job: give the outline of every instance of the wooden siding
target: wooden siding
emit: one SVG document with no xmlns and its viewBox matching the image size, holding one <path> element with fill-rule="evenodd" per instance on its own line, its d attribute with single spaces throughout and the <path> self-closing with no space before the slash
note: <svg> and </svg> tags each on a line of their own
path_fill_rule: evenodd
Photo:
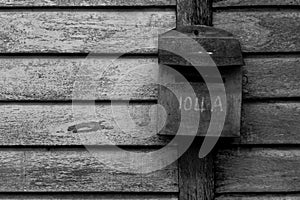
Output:
<svg viewBox="0 0 300 200">
<path fill-rule="evenodd" d="M 214 4 L 215 12 L 214 26 L 230 31 L 240 39 L 245 57 L 246 66 L 244 66 L 243 91 L 243 100 L 241 138 L 233 143 L 222 144 L 215 159 L 216 171 L 216 200 L 294 200 L 299 199 L 299 186 L 300 182 L 299 173 L 300 162 L 299 145 L 299 99 L 300 95 L 299 84 L 299 48 L 300 44 L 299 25 L 299 9 L 300 1 L 270 0 L 263 1 L 251 0 L 216 0 Z"/>
<path fill-rule="evenodd" d="M 62 7 L 69 6 L 67 7 L 76 6 L 86 7 L 103 6 L 156 6 L 175 6 L 176 4 L 176 0 L 132 0 L 128 1 L 120 0 L 8 0 L 1 0 L 0 2 L 0 6 L 5 7 L 38 7 L 42 6 L 45 7 L 47 6 L 52 7 L 50 6 L 57 7 Z"/>
<path fill-rule="evenodd" d="M 287 195 L 281 194 L 276 194 L 272 195 L 268 194 L 270 195 L 223 195 L 216 198 L 216 200 L 298 200 L 300 197 L 300 195 L 288 194 Z"/>
<path fill-rule="evenodd" d="M 300 5 L 300 1 L 298 0 L 214 0 L 214 6 L 215 8 L 234 7 L 240 7 L 245 6 L 252 7 L 257 6 L 255 7 L 263 6 L 267 7 L 268 6 L 296 6 Z"/>
<path fill-rule="evenodd" d="M 82 72 L 90 77 L 87 82 L 95 86 L 95 96 L 90 99 L 105 100 L 112 99 L 153 100 L 157 99 L 157 88 L 156 84 L 158 73 L 158 62 L 156 57 L 140 57 L 121 58 L 115 57 L 102 57 L 96 58 L 88 57 L 80 59 L 57 57 L 52 58 L 42 57 L 20 57 L 14 58 L 4 57 L 0 58 L 0 100 L 71 100 L 75 95 L 72 93 L 78 89 L 73 87 L 76 85 L 83 89 L 88 88 L 87 83 L 78 81 L 82 76 Z M 243 99 L 275 98 L 290 97 L 300 97 L 300 93 L 299 88 L 300 58 L 296 57 L 279 57 L 278 58 L 266 57 L 257 57 L 245 58 L 246 65 L 244 67 Z M 83 100 L 89 97 L 82 96 Z M 79 98 L 80 94 L 75 96 Z"/>
<path fill-rule="evenodd" d="M 6 150 L 2 149 L 0 153 L 0 180 L 1 178 L 0 189 L 1 192 L 48 192 L 52 191 L 79 192 L 97 191 L 108 192 L 178 192 L 177 168 L 176 164 L 170 166 L 164 169 L 148 174 L 138 174 L 131 172 L 131 168 L 125 169 L 129 172 L 122 172 L 114 168 L 114 164 L 106 165 L 101 162 L 87 151 L 78 149 L 58 150 L 34 149 L 36 150 L 24 150 L 20 149 L 16 150 Z M 109 155 L 116 153 L 110 151 L 115 151 L 108 148 L 98 149 L 102 156 Z M 138 149 L 135 151 L 143 151 L 143 149 Z"/>
<path fill-rule="evenodd" d="M 150 75 L 156 74 L 157 31 L 151 31 L 157 28 L 162 32 L 175 28 L 175 0 L 95 1 L 80 0 L 74 1 L 37 0 L 23 1 L 10 1 L 0 0 L 1 13 L 0 54 L 23 54 L 19 57 L 2 55 L 0 65 L 0 108 L 1 116 L 0 127 L 1 133 L 0 168 L 0 199 L 117 199 L 178 200 L 178 168 L 176 163 L 164 169 L 145 175 L 121 173 L 104 166 L 81 150 L 68 149 L 68 145 L 83 145 L 77 134 L 66 130 L 75 123 L 70 115 L 72 111 L 70 102 L 76 79 L 81 69 L 96 72 L 93 76 L 95 83 L 104 86 L 97 88 L 97 100 L 106 100 L 111 96 L 116 99 L 157 100 L 156 86 L 151 84 Z M 246 58 L 246 64 L 244 68 L 243 109 L 241 139 L 236 148 L 229 147 L 219 150 L 215 161 L 217 200 L 294 200 L 299 199 L 300 177 L 299 126 L 300 114 L 299 67 L 300 27 L 299 0 L 280 0 L 224 0 L 215 2 L 214 26 L 233 33 L 240 39 Z M 157 136 L 148 128 L 150 104 L 142 101 L 129 108 L 137 121 L 138 126 L 127 134 L 119 130 L 113 122 L 107 103 L 98 103 L 96 107 L 100 117 L 105 120 L 100 130 L 89 132 L 90 135 L 102 133 L 107 135 L 111 141 L 119 145 L 141 145 L 138 150 L 145 151 L 146 146 L 159 146 L 167 143 L 168 139 Z M 84 58 L 76 58 L 77 53 L 123 53 L 146 46 L 151 48 L 137 50 L 132 53 L 153 54 L 120 59 L 116 65 L 111 66 L 102 80 L 100 74 L 106 60 L 105 56 L 91 61 Z M 138 68 L 132 76 L 127 77 L 126 84 L 118 85 L 119 74 L 124 75 L 133 67 L 144 64 L 144 68 Z M 108 141 L 98 137 L 95 141 L 87 140 L 82 143 L 108 145 Z M 34 146 L 61 146 L 63 149 L 39 149 Z M 57 57 L 48 57 L 48 53 L 54 53 Z M 46 102 L 51 101 L 63 101 L 59 103 Z M 42 193 L 48 191 L 55 192 L 50 194 Z M 281 5 L 282 9 L 273 9 Z M 21 101 L 11 103 L 5 101 Z M 68 57 L 60 54 L 67 53 Z M 112 93 L 113 88 L 118 89 Z M 81 194 L 87 191 L 93 192 Z"/>
<path fill-rule="evenodd" d="M 68 193 L 62 194 L 63 193 L 58 194 L 50 193 L 27 193 L 17 194 L 9 193 L 7 194 L 0 194 L 0 199 L 8 199 L 15 200 L 19 199 L 42 200 L 50 200 L 48 199 L 55 200 L 85 200 L 95 200 L 99 199 L 104 200 L 178 200 L 176 193 L 172 194 L 173 193 L 167 194 L 169 193 L 163 194 L 164 193 L 150 194 L 139 194 L 117 193 L 113 194 L 93 193 L 78 194 L 74 193 L 72 194 Z"/>
<path fill-rule="evenodd" d="M 214 26 L 228 31 L 234 34 L 241 42 L 243 51 L 248 52 L 299 52 L 300 44 L 300 35 L 299 31 L 300 27 L 299 20 L 300 22 L 300 13 L 296 11 L 291 11 L 287 10 L 283 11 L 277 11 L 271 12 L 265 11 L 249 11 L 245 11 L 223 12 L 216 12 L 214 16 Z"/>
<path fill-rule="evenodd" d="M 174 9 L 160 9 L 152 10 L 142 9 L 136 10 L 132 9 L 128 10 L 121 10 L 111 9 L 109 10 L 85 11 L 74 11 L 46 12 L 41 11 L 31 12 L 27 11 L 13 12 L 0 12 L 0 25 L 2 29 L 0 37 L 2 41 L 1 44 L 0 53 L 92 53 L 126 53 L 130 52 L 149 53 L 156 53 L 158 34 L 169 30 L 175 27 L 175 14 Z"/>
<path fill-rule="evenodd" d="M 300 170 L 299 166 L 300 158 L 300 153 L 299 149 L 287 148 L 239 148 L 235 149 L 221 149 L 217 155 L 216 180 L 216 192 L 220 193 L 233 192 L 293 192 L 298 191 L 300 184 Z"/>
</svg>

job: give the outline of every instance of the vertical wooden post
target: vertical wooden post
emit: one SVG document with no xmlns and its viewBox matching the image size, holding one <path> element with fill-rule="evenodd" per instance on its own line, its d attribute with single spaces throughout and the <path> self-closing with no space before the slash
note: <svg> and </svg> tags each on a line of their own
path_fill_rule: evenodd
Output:
<svg viewBox="0 0 300 200">
<path fill-rule="evenodd" d="M 213 156 L 213 152 L 206 157 L 202 159 L 198 158 L 198 153 L 201 146 L 202 140 L 201 138 L 196 138 L 195 140 L 188 150 L 182 156 L 179 160 L 179 200 L 212 200 L 214 197 L 214 171 Z M 212 26 L 212 0 L 177 0 L 177 29 L 183 26 L 198 25 L 203 25 Z"/>
<path fill-rule="evenodd" d="M 212 26 L 213 21 L 212 20 L 213 11 L 212 10 L 212 0 L 177 0 L 177 28 L 182 26 L 197 25 L 201 25 Z"/>
</svg>

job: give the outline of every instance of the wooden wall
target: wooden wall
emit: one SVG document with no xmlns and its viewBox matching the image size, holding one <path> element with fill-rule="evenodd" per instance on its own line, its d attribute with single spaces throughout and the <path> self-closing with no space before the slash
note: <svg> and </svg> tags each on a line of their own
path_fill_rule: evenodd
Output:
<svg viewBox="0 0 300 200">
<path fill-rule="evenodd" d="M 241 138 L 236 144 L 223 144 L 218 152 L 216 160 L 216 200 L 293 200 L 300 199 L 300 124 L 300 83 L 300 11 L 300 1 L 270 0 L 265 1 L 247 0 L 219 0 L 215 2 L 214 25 L 231 32 L 237 36 L 241 41 L 246 63 L 244 68 L 243 103 L 243 112 Z"/>
<path fill-rule="evenodd" d="M 102 128 L 88 134 L 104 135 L 117 144 L 143 151 L 165 145 L 169 140 L 156 135 L 155 131 L 147 126 L 149 122 L 149 110 L 157 98 L 157 89 L 151 82 L 150 75 L 157 74 L 157 68 L 153 64 L 157 64 L 157 32 L 154 27 L 163 31 L 175 28 L 175 0 L 100 0 L 96 1 L 82 0 L 0 0 L 0 113 L 0 146 L 0 199 L 121 199 L 174 200 L 178 199 L 178 171 L 176 163 L 152 174 L 140 175 L 118 172 L 103 165 L 89 155 L 82 145 L 103 145 L 103 153 L 108 143 L 103 137 L 98 137 L 94 140 L 81 141 L 80 133 L 74 133 L 67 130 L 74 122 L 72 110 L 72 93 L 76 80 L 84 74 L 89 74 L 90 84 L 95 85 L 97 103 L 96 112 L 103 122 Z M 246 60 L 244 71 L 242 134 L 240 142 L 221 146 L 216 158 L 216 199 L 221 200 L 281 200 L 286 199 L 295 200 L 300 198 L 300 136 L 299 132 L 300 108 L 299 76 L 300 72 L 300 23 L 299 0 L 270 0 L 266 1 L 246 0 L 220 0 L 215 2 L 214 25 L 233 33 L 240 39 Z M 109 108 L 109 97 L 120 100 L 135 100 L 128 108 L 138 125 L 124 134 L 112 119 L 112 114 Z M 107 64 L 111 55 L 142 47 L 128 56 L 122 57 L 107 69 L 101 78 L 102 70 Z M 88 52 L 95 52 L 100 54 L 86 60 Z M 125 77 L 120 85 L 119 77 Z"/>
<path fill-rule="evenodd" d="M 138 174 L 118 171 L 105 165 L 87 152 L 83 145 L 100 145 L 101 154 L 109 154 L 115 150 L 108 148 L 112 142 L 130 151 L 138 151 L 143 152 L 156 149 L 168 142 L 166 139 L 156 136 L 155 125 L 149 128 L 149 110 L 157 98 L 157 91 L 153 85 L 147 85 L 150 80 L 149 75 L 155 75 L 157 68 L 150 67 L 157 63 L 157 42 L 158 34 L 174 28 L 176 23 L 175 15 L 176 3 L 170 0 L 135 0 L 131 1 L 115 0 L 99 0 L 95 1 L 85 0 L 23 0 L 0 0 L 0 7 L 0 108 L 1 115 L 0 126 L 1 134 L 0 151 L 0 199 L 83 199 L 178 200 L 178 169 L 176 163 L 149 174 Z M 101 122 L 97 130 L 80 132 L 68 131 L 68 129 L 77 123 L 73 115 L 72 102 L 74 87 L 84 76 L 88 82 L 80 82 L 78 88 L 84 90 L 96 85 L 96 113 Z M 116 99 L 121 101 L 135 100 L 128 108 L 137 126 L 124 133 L 114 121 L 109 100 Z M 111 64 L 111 57 L 128 52 L 131 53 Z M 83 100 L 91 100 L 85 93 L 75 98 Z M 82 135 L 90 135 L 92 139 L 82 140 Z M 92 58 L 87 55 L 91 53 L 96 54 Z M 137 66 L 147 66 L 138 69 L 134 70 Z"/>
</svg>

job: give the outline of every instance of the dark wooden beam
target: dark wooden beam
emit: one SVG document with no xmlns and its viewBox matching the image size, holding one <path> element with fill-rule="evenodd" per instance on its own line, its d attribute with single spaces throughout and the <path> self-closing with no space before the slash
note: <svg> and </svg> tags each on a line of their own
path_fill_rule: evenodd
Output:
<svg viewBox="0 0 300 200">
<path fill-rule="evenodd" d="M 212 18 L 213 14 L 212 7 L 212 0 L 177 0 L 177 27 L 192 25 L 203 25 L 212 26 L 212 22 L 213 22 Z"/>
<path fill-rule="evenodd" d="M 215 180 L 214 173 L 214 152 L 212 152 L 204 158 L 199 159 L 199 150 L 202 143 L 203 139 L 198 137 L 189 148 L 179 159 L 179 200 L 214 200 L 214 184 L 215 186 L 214 178 Z"/>
<path fill-rule="evenodd" d="M 214 166 L 213 161 L 214 155 L 212 152 L 204 158 L 200 159 L 198 155 L 202 142 L 202 138 L 196 138 L 192 145 L 190 147 L 183 155 L 179 160 L 179 200 L 210 200 L 214 199 Z M 212 0 L 177 0 L 177 30 L 184 26 L 203 25 L 212 26 Z"/>
</svg>

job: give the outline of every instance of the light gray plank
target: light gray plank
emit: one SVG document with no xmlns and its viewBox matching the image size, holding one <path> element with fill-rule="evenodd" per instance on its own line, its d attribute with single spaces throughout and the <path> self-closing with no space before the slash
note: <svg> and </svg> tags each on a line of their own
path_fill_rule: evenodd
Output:
<svg viewBox="0 0 300 200">
<path fill-rule="evenodd" d="M 121 166 L 115 161 L 106 160 L 106 162 L 83 149 L 53 150 L 38 149 L 34 150 L 15 150 L 9 149 L 0 152 L 1 156 L 0 164 L 0 168 L 3 173 L 0 173 L 1 180 L 0 189 L 1 192 L 13 191 L 18 192 L 48 192 L 52 191 L 59 192 L 111 192 L 178 192 L 177 164 L 175 163 L 157 171 L 146 174 L 139 174 L 134 172 L 130 165 L 125 164 Z M 112 149 L 103 147 L 96 153 L 102 156 L 101 158 L 110 158 L 112 155 L 120 153 Z M 150 150 L 136 149 L 131 149 L 137 152 L 145 152 Z M 125 171 L 118 171 L 121 169 Z"/>
<path fill-rule="evenodd" d="M 178 200 L 176 193 L 172 194 L 164 194 L 160 193 L 152 194 L 127 194 L 129 193 L 105 194 L 101 193 L 95 194 L 88 193 L 74 194 L 67 194 L 69 193 L 62 194 L 58 194 L 56 193 L 52 194 L 46 193 L 42 194 L 42 193 L 37 194 L 31 193 L 14 194 L 8 193 L 10 194 L 0 194 L 0 199 L 7 199 L 16 200 L 20 199 L 25 200 L 23 199 L 38 200 L 68 200 L 72 199 L 77 200 L 97 200 L 95 199 L 102 200 Z"/>
<path fill-rule="evenodd" d="M 158 34 L 169 30 L 175 27 L 175 9 L 137 10 L 107 10 L 103 10 L 78 12 L 73 11 L 49 12 L 0 12 L 0 26 L 2 27 L 0 49 L 0 53 L 82 53 L 126 53 L 130 52 L 149 53 L 155 53 L 157 50 L 157 38 Z"/>
<path fill-rule="evenodd" d="M 31 58 L 21 57 L 12 59 L 7 57 L 0 59 L 0 99 L 5 100 L 61 100 L 82 99 L 113 100 L 121 99 L 126 100 L 157 99 L 157 95 L 158 61 L 156 57 L 143 57 L 121 58 L 117 56 L 113 57 L 102 57 L 92 58 L 88 56 L 85 58 L 78 59 L 72 58 L 51 58 L 35 57 Z"/>
<path fill-rule="evenodd" d="M 118 0 L 1 0 L 0 2 L 0 6 L 5 7 L 21 7 L 50 6 L 48 7 L 54 6 L 58 6 L 62 7 L 67 6 L 81 6 L 85 7 L 90 6 L 149 6 L 172 5 L 176 5 L 176 0 L 132 0 L 128 1 Z"/>
<path fill-rule="evenodd" d="M 110 104 L 97 104 L 94 108 L 93 105 L 81 106 L 69 104 L 36 104 L 32 103 L 28 104 L 4 104 L 0 105 L 0 115 L 1 145 L 11 144 L 20 145 L 109 145 L 113 144 L 120 145 L 165 145 L 170 140 L 162 136 L 158 136 L 156 130 L 157 126 L 156 119 L 156 112 L 152 104 L 133 104 L 129 106 L 123 105 L 113 105 L 113 110 Z M 73 127 L 77 125 L 82 126 L 76 130 Z"/>
</svg>

